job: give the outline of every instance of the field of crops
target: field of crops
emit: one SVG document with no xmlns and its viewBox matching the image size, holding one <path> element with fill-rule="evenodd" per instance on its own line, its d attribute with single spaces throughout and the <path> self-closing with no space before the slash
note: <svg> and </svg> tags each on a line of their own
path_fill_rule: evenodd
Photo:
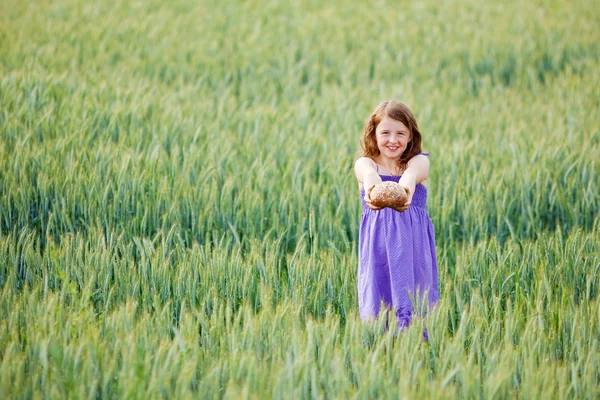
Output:
<svg viewBox="0 0 600 400">
<path fill-rule="evenodd" d="M 600 9 L 593 1 L 342 1 L 158 1 L 8 0 L 0 3 L 0 398 L 486 398 L 563 399 L 600 397 Z M 360 202 L 353 168 L 365 119 L 377 103 L 392 97 L 408 103 L 416 115 L 431 162 L 428 209 L 436 230 L 441 302 L 425 321 L 416 320 L 407 331 L 385 330 L 385 319 L 370 323 L 359 321 L 356 277 Z M 422 341 L 423 323 L 428 327 L 430 342 Z"/>
</svg>

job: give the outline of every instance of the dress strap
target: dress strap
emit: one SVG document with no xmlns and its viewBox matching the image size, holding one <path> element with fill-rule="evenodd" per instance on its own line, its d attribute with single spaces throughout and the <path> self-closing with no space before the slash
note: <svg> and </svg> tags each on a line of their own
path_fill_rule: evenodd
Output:
<svg viewBox="0 0 600 400">
<path fill-rule="evenodd" d="M 431 153 L 421 152 L 420 154 L 425 156 L 429 156 L 430 154 Z"/>
</svg>

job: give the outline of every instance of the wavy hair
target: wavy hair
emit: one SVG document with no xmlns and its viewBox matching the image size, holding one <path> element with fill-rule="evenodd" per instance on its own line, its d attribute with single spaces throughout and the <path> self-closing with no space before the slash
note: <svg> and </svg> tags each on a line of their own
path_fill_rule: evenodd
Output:
<svg viewBox="0 0 600 400">
<path fill-rule="evenodd" d="M 406 169 L 407 163 L 410 159 L 421 152 L 421 134 L 418 128 L 417 122 L 410 108 L 405 104 L 395 100 L 388 100 L 378 105 L 367 120 L 364 129 L 361 144 L 363 151 L 362 157 L 368 157 L 373 159 L 380 154 L 375 135 L 378 124 L 386 117 L 403 123 L 409 130 L 411 139 L 397 163 L 398 168 L 402 171 Z"/>
</svg>

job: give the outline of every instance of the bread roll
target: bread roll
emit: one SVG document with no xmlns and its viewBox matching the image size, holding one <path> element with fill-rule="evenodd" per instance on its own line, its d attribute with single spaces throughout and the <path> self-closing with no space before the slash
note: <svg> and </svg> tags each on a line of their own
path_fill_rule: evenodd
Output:
<svg viewBox="0 0 600 400">
<path fill-rule="evenodd" d="M 404 188 L 396 182 L 387 181 L 375 186 L 370 193 L 370 197 L 372 204 L 378 207 L 393 207 L 400 206 L 406 203 L 407 199 L 407 194 Z"/>
</svg>

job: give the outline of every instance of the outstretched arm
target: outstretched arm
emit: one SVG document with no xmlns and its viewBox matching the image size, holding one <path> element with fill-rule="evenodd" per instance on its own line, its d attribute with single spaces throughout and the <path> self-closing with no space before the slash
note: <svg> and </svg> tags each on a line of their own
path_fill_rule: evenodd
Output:
<svg viewBox="0 0 600 400">
<path fill-rule="evenodd" d="M 374 206 L 371 202 L 370 197 L 370 193 L 373 187 L 378 184 L 382 182 L 381 178 L 377 172 L 375 162 L 371 159 L 367 157 L 360 157 L 355 163 L 354 167 L 356 176 L 359 183 L 365 190 L 365 202 L 371 209 L 378 210 L 382 208 Z"/>
<path fill-rule="evenodd" d="M 415 156 L 408 161 L 406 170 L 403 173 L 399 183 L 401 185 L 408 191 L 409 203 L 414 193 L 416 185 L 426 180 L 429 173 L 429 161 L 427 156 L 426 156 L 420 154 Z"/>
<path fill-rule="evenodd" d="M 355 163 L 355 173 L 358 181 L 365 189 L 370 186 L 378 184 L 382 182 L 381 178 L 377 172 L 375 162 L 371 159 L 367 157 L 360 157 Z"/>
</svg>

